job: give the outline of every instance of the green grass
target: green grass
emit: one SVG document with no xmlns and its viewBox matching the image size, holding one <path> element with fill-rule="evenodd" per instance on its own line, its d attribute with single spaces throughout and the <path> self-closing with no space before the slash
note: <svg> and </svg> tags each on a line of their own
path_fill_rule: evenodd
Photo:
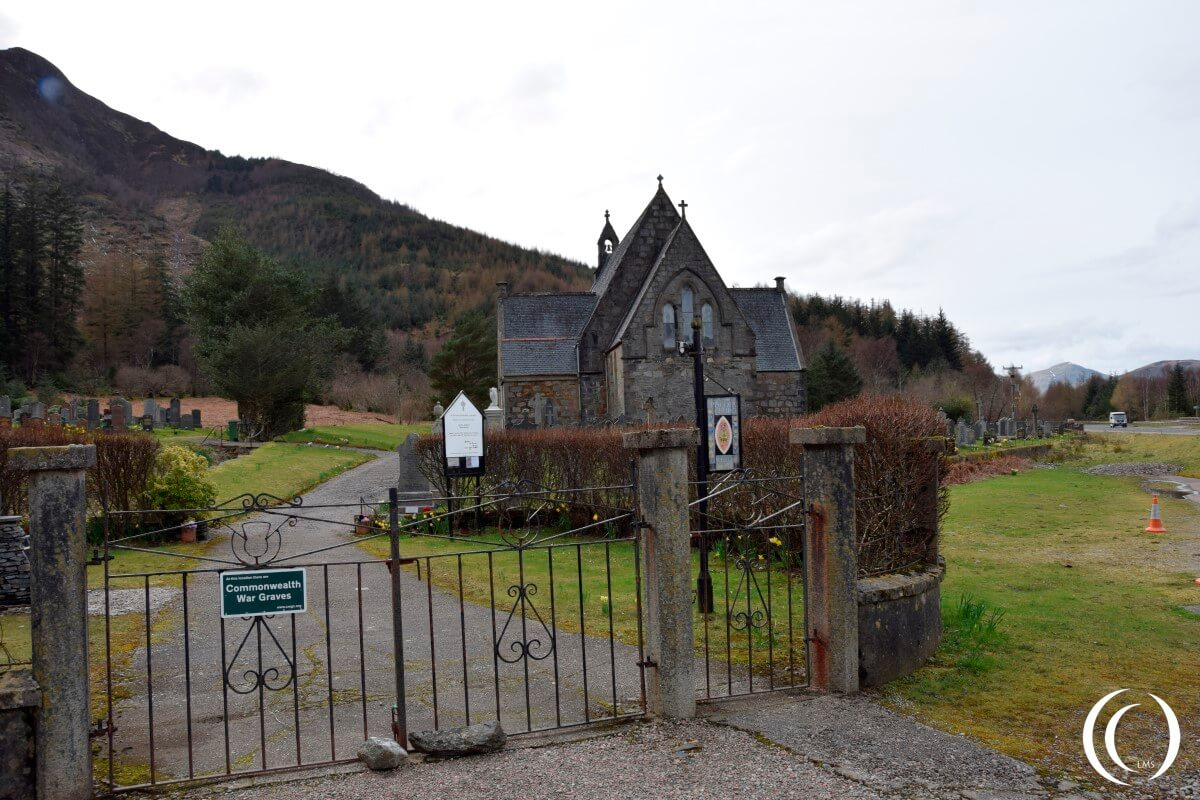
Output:
<svg viewBox="0 0 1200 800">
<path fill-rule="evenodd" d="M 426 579 L 432 565 L 432 585 L 457 595 L 461 562 L 463 599 L 509 612 L 514 599 L 506 592 L 523 581 L 538 586 L 532 601 L 549 623 L 551 588 L 554 596 L 554 622 L 561 629 L 608 637 L 610 618 L 615 639 L 635 647 L 639 641 L 632 542 L 620 541 L 607 544 L 596 538 L 561 538 L 548 543 L 563 547 L 534 547 L 522 553 L 499 544 L 498 534 L 491 532 L 469 536 L 486 544 L 421 536 L 401 537 L 401 558 L 420 558 L 422 579 Z M 789 589 L 791 594 L 792 662 L 799 672 L 804 667 L 803 630 L 803 585 L 795 573 L 790 584 L 781 563 L 755 559 L 754 577 L 764 597 L 769 590 L 773 612 L 771 623 L 727 636 L 725 618 L 727 577 L 730 602 L 734 614 L 747 611 L 745 590 L 738 592 L 739 574 L 734 558 L 726 562 L 718 549 L 710 558 L 716 612 L 707 618 L 694 610 L 697 651 L 703 653 L 706 629 L 714 682 L 725 677 L 721 666 L 727 659 L 736 666 L 754 662 L 756 675 L 765 675 L 768 650 L 774 656 L 774 681 L 788 684 Z M 360 543 L 373 557 L 388 558 L 389 544 L 386 536 Z M 749 608 L 750 614 L 762 610 L 762 599 L 756 592 Z M 697 572 L 698 554 L 693 552 L 693 577 Z M 584 618 L 580 623 L 580 591 Z M 416 565 L 405 567 L 415 573 Z"/>
<path fill-rule="evenodd" d="M 296 443 L 330 444 L 371 449 L 388 450 L 395 449 L 411 432 L 422 436 L 431 432 L 428 424 L 414 425 L 392 424 L 379 423 L 335 426 L 315 426 L 286 434 L 277 441 Z"/>
<path fill-rule="evenodd" d="M 282 498 L 290 498 L 368 460 L 371 456 L 350 450 L 268 443 L 244 455 L 215 467 L 211 471 L 211 477 L 217 489 L 218 503 L 245 493 L 267 493 Z"/>
<path fill-rule="evenodd" d="M 942 647 L 928 666 L 882 690 L 887 701 L 953 733 L 966 733 L 1002 751 L 1046 768 L 1091 776 L 1078 743 L 1086 711 L 1103 695 L 1117 687 L 1156 692 L 1174 706 L 1188 737 L 1195 738 L 1200 711 L 1196 689 L 1200 682 L 1200 620 L 1179 607 L 1200 602 L 1200 588 L 1192 582 L 1200 532 L 1200 509 L 1185 500 L 1161 499 L 1168 535 L 1157 536 L 1143 532 L 1151 501 L 1136 479 L 1092 476 L 1061 467 L 999 477 L 951 488 L 951 507 L 943 525 L 942 550 L 949 567 L 942 589 L 945 635 Z M 1113 442 L 1091 442 L 1075 454 L 1075 465 L 1126 460 L 1172 460 L 1200 465 L 1200 440 L 1146 436 L 1120 440 L 1123 449 L 1113 452 Z M 1124 754 L 1161 761 L 1159 729 L 1149 725 L 1122 727 Z M 1181 754 L 1180 770 L 1200 763 L 1198 753 Z M 987 621 L 994 612 L 1001 615 L 988 631 Z"/>
</svg>

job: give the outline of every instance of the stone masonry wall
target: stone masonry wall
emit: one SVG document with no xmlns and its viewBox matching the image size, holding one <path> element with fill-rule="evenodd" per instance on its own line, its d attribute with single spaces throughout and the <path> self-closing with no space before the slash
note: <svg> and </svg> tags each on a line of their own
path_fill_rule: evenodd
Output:
<svg viewBox="0 0 1200 800">
<path fill-rule="evenodd" d="M 540 427 L 541 421 L 537 418 L 539 394 L 542 400 L 553 400 L 557 425 L 573 425 L 579 423 L 579 385 L 573 376 L 564 378 L 536 378 L 506 381 L 503 387 L 506 427 Z"/>
<path fill-rule="evenodd" d="M 756 374 L 755 385 L 755 413 L 760 416 L 798 416 L 806 412 L 806 374 L 802 372 L 761 372 Z"/>
<path fill-rule="evenodd" d="M 0 606 L 25 605 L 30 604 L 30 569 L 28 560 L 23 550 L 24 546 L 25 532 L 20 524 L 20 517 L 0 517 Z"/>
</svg>

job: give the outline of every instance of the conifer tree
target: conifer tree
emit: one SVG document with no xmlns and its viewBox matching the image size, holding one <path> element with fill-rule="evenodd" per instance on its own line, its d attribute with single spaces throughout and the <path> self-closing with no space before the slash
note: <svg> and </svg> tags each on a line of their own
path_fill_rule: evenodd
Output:
<svg viewBox="0 0 1200 800">
<path fill-rule="evenodd" d="M 482 408 L 487 405 L 488 389 L 496 384 L 496 348 L 495 325 L 479 314 L 468 314 L 458 321 L 450 338 L 442 349 L 432 359 L 430 369 L 430 379 L 435 398 L 444 404 L 450 403 L 463 390 L 476 406 Z"/>
<path fill-rule="evenodd" d="M 1190 414 L 1191 410 L 1189 406 L 1188 391 L 1186 376 L 1181 364 L 1176 363 L 1170 373 L 1167 390 L 1168 408 L 1170 413 L 1186 416 Z"/>
<path fill-rule="evenodd" d="M 807 373 L 807 386 L 808 412 L 814 412 L 827 405 L 859 395 L 862 388 L 862 380 L 850 356 L 830 338 L 810 361 Z"/>
</svg>

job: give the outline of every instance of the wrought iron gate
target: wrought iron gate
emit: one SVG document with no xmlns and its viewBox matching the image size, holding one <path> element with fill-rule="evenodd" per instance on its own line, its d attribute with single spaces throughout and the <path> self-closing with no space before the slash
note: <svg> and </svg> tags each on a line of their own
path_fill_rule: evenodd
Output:
<svg viewBox="0 0 1200 800">
<path fill-rule="evenodd" d="M 209 545 L 154 546 L 191 528 L 158 512 L 108 511 L 103 516 L 103 545 L 93 555 L 104 571 L 102 657 L 94 661 L 93 696 L 98 698 L 96 735 L 104 741 L 97 772 L 111 791 L 352 761 L 363 738 L 391 733 L 405 743 L 408 732 L 499 719 L 510 734 L 620 719 L 643 714 L 641 556 L 629 485 L 555 490 L 522 481 L 473 497 L 437 498 L 430 509 L 404 515 L 393 490 L 385 502 L 312 506 L 267 495 L 244 495 L 211 508 L 180 512 L 207 518 Z M 221 618 L 219 588 L 222 574 L 286 567 L 306 569 L 308 605 L 303 613 Z M 356 533 L 313 547 L 317 530 Z"/>
<path fill-rule="evenodd" d="M 697 548 L 698 589 L 695 628 L 698 649 L 703 655 L 703 671 L 697 697 L 708 699 L 807 687 L 810 670 L 807 642 L 807 598 L 804 571 L 806 508 L 803 476 L 768 475 L 749 470 L 740 470 L 713 477 L 706 486 L 693 483 L 692 518 L 693 540 Z M 712 586 L 711 610 L 704 608 L 703 585 Z"/>
</svg>

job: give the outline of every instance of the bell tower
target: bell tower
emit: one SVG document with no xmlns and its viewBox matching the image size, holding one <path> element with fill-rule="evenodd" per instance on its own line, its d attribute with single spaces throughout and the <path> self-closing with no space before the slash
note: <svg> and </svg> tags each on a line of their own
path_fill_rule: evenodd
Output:
<svg viewBox="0 0 1200 800">
<path fill-rule="evenodd" d="M 597 276 L 603 270 L 612 254 L 617 246 L 619 239 L 609 219 L 610 215 L 607 209 L 604 214 L 605 218 L 605 223 L 597 243 L 598 249 Z"/>
</svg>

